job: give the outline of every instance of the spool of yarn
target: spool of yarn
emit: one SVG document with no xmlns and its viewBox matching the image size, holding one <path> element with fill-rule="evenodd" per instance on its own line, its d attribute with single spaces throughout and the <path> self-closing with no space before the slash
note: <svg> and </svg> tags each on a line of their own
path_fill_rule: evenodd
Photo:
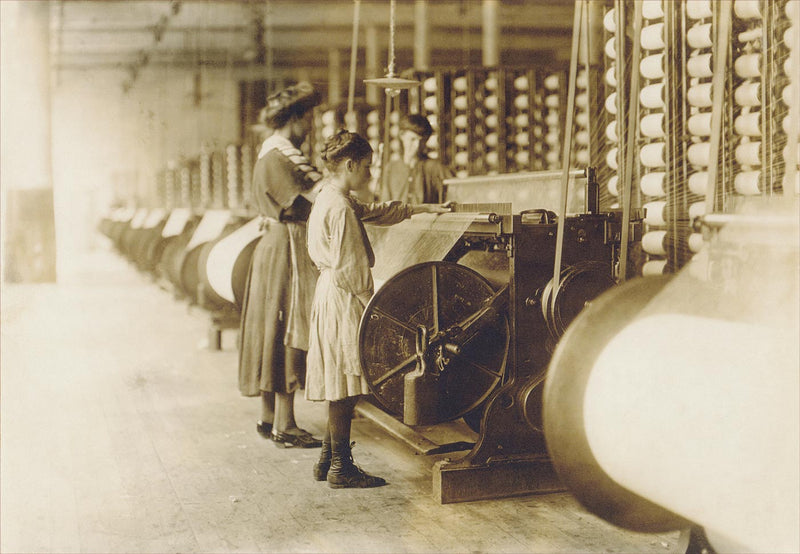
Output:
<svg viewBox="0 0 800 554">
<path fill-rule="evenodd" d="M 586 108 L 588 105 L 588 93 L 580 93 L 575 96 L 575 105 L 579 108 Z M 515 103 L 516 105 L 516 100 Z"/>
<path fill-rule="evenodd" d="M 558 74 L 551 74 L 546 77 L 544 81 L 544 87 L 548 90 L 558 90 L 560 83 L 560 79 Z"/>
<path fill-rule="evenodd" d="M 529 87 L 529 81 L 526 75 L 522 75 L 515 78 L 513 82 L 514 88 L 519 91 L 526 91 Z"/>
<path fill-rule="evenodd" d="M 704 215 L 706 211 L 705 201 L 699 201 L 694 203 L 690 204 L 688 212 L 690 221 L 692 221 L 697 218 Z"/>
<path fill-rule="evenodd" d="M 690 164 L 697 166 L 708 166 L 710 158 L 710 143 L 706 142 L 700 142 L 691 144 L 687 150 L 687 157 Z"/>
<path fill-rule="evenodd" d="M 549 108 L 558 108 L 560 104 L 559 94 L 550 94 L 545 97 L 545 106 Z"/>
<path fill-rule="evenodd" d="M 735 89 L 734 98 L 737 105 L 742 106 L 760 106 L 760 83 L 752 81 L 750 82 L 745 82 Z"/>
<path fill-rule="evenodd" d="M 582 130 L 575 133 L 575 144 L 582 146 L 588 146 L 590 138 L 589 139 L 589 134 L 586 130 Z M 517 141 L 517 144 L 523 145 Z M 524 135 L 527 137 L 527 134 Z"/>
<path fill-rule="evenodd" d="M 789 156 L 789 150 L 790 146 L 788 143 L 782 150 L 782 155 L 784 160 L 787 160 Z M 796 157 L 796 161 L 800 161 L 800 143 L 796 143 L 795 146 L 797 148 Z"/>
<path fill-rule="evenodd" d="M 560 162 L 559 152 L 555 150 L 551 150 L 546 153 L 545 157 L 545 161 L 551 166 L 557 166 Z"/>
<path fill-rule="evenodd" d="M 423 90 L 430 93 L 435 92 L 437 89 L 436 77 L 429 77 L 423 80 Z"/>
<path fill-rule="evenodd" d="M 659 138 L 665 136 L 665 132 L 663 127 L 664 113 L 652 113 L 654 114 L 649 114 L 643 117 L 640 123 L 640 130 L 643 135 L 650 138 Z"/>
<path fill-rule="evenodd" d="M 650 109 L 661 109 L 665 106 L 664 99 L 664 82 L 659 82 L 654 84 L 648 85 L 642 88 L 640 92 L 640 101 L 643 106 Z"/>
<path fill-rule="evenodd" d="M 800 171 L 796 172 L 795 173 L 794 185 L 793 189 L 795 194 L 800 194 Z M 784 175 L 783 182 L 783 191 L 791 191 L 792 189 L 789 180 L 789 174 Z"/>
<path fill-rule="evenodd" d="M 463 76 L 459 76 L 453 80 L 453 89 L 458 92 L 466 92 L 468 87 L 467 77 Z"/>
<path fill-rule="evenodd" d="M 575 124 L 585 128 L 589 127 L 589 115 L 587 111 L 580 110 L 575 115 Z"/>
<path fill-rule="evenodd" d="M 530 143 L 530 139 L 529 134 L 524 132 L 520 132 L 515 135 L 514 140 L 515 144 L 521 147 L 527 147 Z"/>
<path fill-rule="evenodd" d="M 616 69 L 615 68 L 615 64 L 610 64 L 609 68 L 605 74 L 605 80 L 608 85 L 612 87 L 617 87 L 617 82 L 615 73 Z"/>
<path fill-rule="evenodd" d="M 781 96 L 783 103 L 790 107 L 793 103 L 796 107 L 798 104 L 797 98 L 793 95 L 794 87 L 791 83 L 785 86 L 782 91 Z M 792 101 L 794 98 L 794 102 Z"/>
<path fill-rule="evenodd" d="M 398 126 L 396 125 L 392 125 L 391 127 L 390 125 L 389 133 L 392 138 L 395 138 L 399 137 L 400 131 Z"/>
<path fill-rule="evenodd" d="M 487 153 L 485 158 L 487 166 L 494 168 L 498 167 L 499 163 L 498 153 L 496 151 L 492 151 Z"/>
<path fill-rule="evenodd" d="M 781 125 L 784 132 L 788 135 L 790 134 L 791 124 L 791 116 L 787 115 L 782 119 L 782 123 Z M 794 130 L 798 133 L 797 138 L 800 139 L 800 129 Z"/>
<path fill-rule="evenodd" d="M 640 181 L 640 189 L 644 195 L 661 197 L 665 195 L 664 186 L 665 176 L 665 172 L 652 172 L 643 175 Z"/>
<path fill-rule="evenodd" d="M 438 115 L 436 114 L 431 114 L 427 116 L 427 118 L 431 126 L 434 130 L 438 130 Z"/>
<path fill-rule="evenodd" d="M 760 181 L 760 171 L 745 171 L 736 175 L 734 179 L 734 187 L 737 193 L 744 195 L 756 195 L 760 194 L 760 189 L 759 185 Z"/>
<path fill-rule="evenodd" d="M 687 97 L 691 106 L 698 107 L 712 107 L 712 87 L 711 83 L 702 83 L 690 87 L 687 92 Z"/>
<path fill-rule="evenodd" d="M 710 0 L 686 0 L 685 8 L 687 17 L 697 20 L 707 18 L 712 16 L 711 4 Z"/>
<path fill-rule="evenodd" d="M 546 134 L 544 139 L 546 144 L 553 148 L 558 146 L 559 139 L 559 135 L 557 131 L 551 131 Z"/>
<path fill-rule="evenodd" d="M 395 125 L 399 123 L 400 119 L 400 114 L 397 110 L 390 112 L 390 114 L 389 119 L 390 123 Z M 435 98 L 435 96 L 433 96 L 429 98 Z"/>
<path fill-rule="evenodd" d="M 332 110 L 328 110 L 323 112 L 321 116 L 321 120 L 324 125 L 332 126 L 335 125 L 335 112 Z"/>
<path fill-rule="evenodd" d="M 606 99 L 605 104 L 605 109 L 611 114 L 617 114 L 617 108 L 616 103 L 617 93 L 615 92 L 609 95 Z"/>
<path fill-rule="evenodd" d="M 527 94 L 520 94 L 514 98 L 513 102 L 515 107 L 520 110 L 526 110 L 529 106 L 529 98 Z"/>
<path fill-rule="evenodd" d="M 493 113 L 486 116 L 485 123 L 486 127 L 490 129 L 496 129 L 498 126 L 498 118 L 497 114 Z"/>
<path fill-rule="evenodd" d="M 664 77 L 664 54 L 654 54 L 643 58 L 640 63 L 640 71 L 642 76 L 648 79 L 660 79 Z"/>
<path fill-rule="evenodd" d="M 545 118 L 545 123 L 550 127 L 557 127 L 559 124 L 559 117 L 557 111 L 550 111 Z"/>
<path fill-rule="evenodd" d="M 492 148 L 496 148 L 498 144 L 498 135 L 495 131 L 486 135 L 485 140 L 486 145 Z"/>
<path fill-rule="evenodd" d="M 646 19 L 656 19 L 660 18 L 664 16 L 663 6 L 661 0 L 642 0 L 642 16 Z"/>
<path fill-rule="evenodd" d="M 700 78 L 704 78 L 711 77 L 713 74 L 711 53 L 698 55 L 689 57 L 687 61 L 687 71 L 691 77 Z"/>
<path fill-rule="evenodd" d="M 657 23 L 655 24 L 646 26 L 642 28 L 641 35 L 641 47 L 649 50 L 666 48 L 663 33 L 664 27 L 664 23 Z"/>
<path fill-rule="evenodd" d="M 542 127 L 537 125 L 532 127 L 532 131 L 535 138 L 541 138 L 543 135 Z M 541 146 L 540 142 L 538 145 Z"/>
<path fill-rule="evenodd" d="M 454 157 L 454 161 L 455 165 L 460 166 L 467 166 L 469 162 L 469 156 L 468 152 L 464 151 L 460 151 L 455 153 Z"/>
<path fill-rule="evenodd" d="M 611 8 L 605 15 L 603 19 L 603 23 L 606 30 L 610 33 L 615 33 L 616 31 L 615 9 Z"/>
<path fill-rule="evenodd" d="M 484 82 L 484 87 L 489 91 L 496 91 L 498 86 L 498 82 L 497 77 L 493 74 L 489 74 Z"/>
<path fill-rule="evenodd" d="M 468 146 L 468 135 L 465 133 L 459 133 L 455 135 L 454 139 L 454 143 L 456 146 L 464 148 L 464 147 Z"/>
<path fill-rule="evenodd" d="M 755 53 L 753 54 L 747 54 L 739 56 L 734 63 L 734 70 L 737 76 L 744 78 L 756 78 L 761 76 L 761 53 Z"/>
<path fill-rule="evenodd" d="M 578 73 L 576 77 L 576 84 L 577 88 L 582 89 L 586 89 L 588 86 L 588 78 L 585 69 L 581 69 Z"/>
<path fill-rule="evenodd" d="M 697 24 L 688 29 L 686 34 L 687 42 L 691 48 L 698 49 L 711 47 L 713 44 L 711 32 L 711 23 L 706 23 L 704 24 Z"/>
<path fill-rule="evenodd" d="M 698 195 L 705 195 L 708 187 L 708 172 L 704 171 L 699 171 L 689 175 L 688 184 L 689 188 L 692 193 Z"/>
<path fill-rule="evenodd" d="M 760 5 L 760 0 L 735 0 L 734 5 L 734 12 L 739 19 L 748 19 L 761 18 Z"/>
<path fill-rule="evenodd" d="M 690 134 L 696 136 L 709 136 L 711 133 L 711 122 L 712 114 L 709 112 L 699 112 L 690 116 L 687 123 L 688 129 Z"/>
<path fill-rule="evenodd" d="M 649 260 L 643 264 L 642 271 L 642 276 L 654 276 L 663 274 L 666 266 L 667 260 Z"/>
<path fill-rule="evenodd" d="M 659 201 L 646 202 L 643 207 L 644 207 L 646 211 L 645 220 L 644 220 L 647 225 L 654 226 L 665 226 L 665 220 L 664 213 L 666 205 L 666 201 Z"/>
<path fill-rule="evenodd" d="M 784 43 L 785 44 L 789 45 L 793 44 L 794 36 L 794 27 L 790 26 L 785 30 L 783 35 Z M 787 1 L 787 8 L 789 4 Z M 788 17 L 792 17 L 787 14 Z M 787 73 L 788 75 L 788 70 Z"/>
<path fill-rule="evenodd" d="M 497 95 L 492 94 L 486 97 L 484 101 L 484 104 L 487 109 L 493 111 L 497 110 L 499 103 Z"/>
<path fill-rule="evenodd" d="M 664 244 L 664 240 L 666 236 L 666 231 L 662 230 L 657 230 L 655 231 L 647 231 L 642 237 L 641 242 L 642 248 L 647 254 L 663 256 L 666 252 Z"/>
<path fill-rule="evenodd" d="M 530 122 L 529 117 L 527 113 L 519 113 L 514 118 L 514 124 L 518 127 L 524 128 L 528 126 Z"/>
<path fill-rule="evenodd" d="M 463 179 L 469 177 L 469 171 L 465 169 L 461 169 L 457 171 L 456 172 L 456 177 L 460 179 Z"/>
<path fill-rule="evenodd" d="M 612 147 L 608 152 L 606 156 L 606 163 L 611 169 L 616 171 L 618 168 L 617 156 L 618 156 L 618 147 Z"/>
<path fill-rule="evenodd" d="M 375 125 L 379 123 L 380 121 L 380 116 L 377 110 L 372 110 L 367 113 L 366 119 L 367 123 L 371 125 Z"/>
<path fill-rule="evenodd" d="M 468 105 L 467 97 L 464 95 L 457 95 L 453 100 L 453 104 L 454 108 L 458 110 L 462 110 L 462 111 L 467 109 Z"/>
<path fill-rule="evenodd" d="M 526 150 L 520 150 L 514 155 L 514 159 L 516 163 L 520 166 L 527 166 L 530 162 L 530 153 Z"/>
<path fill-rule="evenodd" d="M 378 126 L 376 125 L 369 125 L 367 128 L 366 132 L 367 136 L 369 139 L 373 139 L 380 138 L 380 131 Z"/>
<path fill-rule="evenodd" d="M 753 112 L 743 113 L 736 117 L 734 121 L 734 128 L 737 134 L 741 136 L 761 136 L 761 131 L 760 127 L 761 113 L 757 111 Z"/>
<path fill-rule="evenodd" d="M 426 142 L 426 146 L 428 150 L 437 150 L 439 146 L 438 134 L 435 133 L 430 136 Z M 429 152 L 429 156 L 433 153 Z"/>
<path fill-rule="evenodd" d="M 704 246 L 705 242 L 701 233 L 691 233 L 687 240 L 688 246 L 691 251 L 695 253 L 699 252 Z"/>
<path fill-rule="evenodd" d="M 438 110 L 437 100 L 436 96 L 427 96 L 423 101 L 423 105 L 425 109 L 429 112 L 436 113 Z"/>
<path fill-rule="evenodd" d="M 399 153 L 401 148 L 401 143 L 397 138 L 390 140 L 390 151 Z"/>
<path fill-rule="evenodd" d="M 580 149 L 575 151 L 575 161 L 580 165 L 588 165 L 590 161 L 589 151 L 585 149 Z"/>
<path fill-rule="evenodd" d="M 664 156 L 665 150 L 665 142 L 653 142 L 642 146 L 640 150 L 640 161 L 645 167 L 654 168 L 665 167 L 665 162 Z"/>
<path fill-rule="evenodd" d="M 455 116 L 453 120 L 454 126 L 459 129 L 466 129 L 468 126 L 468 119 L 467 115 L 463 114 L 458 114 L 460 115 Z"/>
<path fill-rule="evenodd" d="M 617 124 L 616 120 L 612 120 L 606 127 L 605 134 L 609 141 L 614 142 L 618 142 L 618 138 L 616 128 L 617 130 Z"/>
<path fill-rule="evenodd" d="M 607 184 L 607 189 L 610 194 L 615 197 L 619 196 L 618 185 L 618 175 L 614 175 L 610 177 L 610 178 Z"/>
<path fill-rule="evenodd" d="M 761 166 L 760 150 L 761 142 L 759 141 L 754 141 L 752 142 L 743 142 L 738 145 L 735 150 L 735 159 L 740 165 L 753 166 Z"/>
</svg>

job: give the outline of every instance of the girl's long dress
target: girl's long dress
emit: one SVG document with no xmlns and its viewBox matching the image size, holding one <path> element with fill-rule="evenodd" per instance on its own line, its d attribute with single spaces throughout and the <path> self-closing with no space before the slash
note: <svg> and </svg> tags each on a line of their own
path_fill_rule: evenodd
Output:
<svg viewBox="0 0 800 554">
<path fill-rule="evenodd" d="M 369 393 L 368 385 L 362 374 L 358 354 L 358 328 L 362 313 L 373 293 L 374 287 L 370 269 L 374 263 L 374 257 L 362 221 L 378 224 L 395 224 L 412 215 L 410 206 L 397 201 L 380 203 L 364 204 L 330 184 L 323 186 L 315 201 L 308 223 L 308 253 L 320 272 L 312 304 L 305 398 L 312 400 L 337 400 Z"/>
</svg>

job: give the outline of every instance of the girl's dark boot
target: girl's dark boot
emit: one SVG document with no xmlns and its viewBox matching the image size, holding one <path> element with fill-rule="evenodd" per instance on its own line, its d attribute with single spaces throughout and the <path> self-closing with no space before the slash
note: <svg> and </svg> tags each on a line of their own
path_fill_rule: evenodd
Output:
<svg viewBox="0 0 800 554">
<path fill-rule="evenodd" d="M 351 451 L 351 445 L 346 441 L 337 441 L 332 443 L 332 456 L 330 468 L 327 474 L 327 481 L 330 488 L 369 488 L 382 486 L 386 484 L 385 480 L 379 477 L 367 474 L 354 464 Z"/>
<path fill-rule="evenodd" d="M 314 479 L 317 481 L 326 481 L 331 464 L 332 452 L 330 441 L 323 440 L 321 450 L 320 458 L 315 464 L 313 469 Z"/>
</svg>

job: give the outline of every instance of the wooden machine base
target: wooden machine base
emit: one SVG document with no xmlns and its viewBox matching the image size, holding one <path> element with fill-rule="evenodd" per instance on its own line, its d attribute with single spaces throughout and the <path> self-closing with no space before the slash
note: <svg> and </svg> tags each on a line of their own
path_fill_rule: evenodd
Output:
<svg viewBox="0 0 800 554">
<path fill-rule="evenodd" d="M 474 464 L 458 460 L 453 461 L 445 460 L 437 461 L 433 467 L 433 495 L 439 503 L 443 504 L 470 501 L 494 499 L 532 494 L 559 492 L 566 490 L 560 481 L 548 457 L 540 455 L 531 455 L 526 457 L 493 459 L 484 464 Z"/>
</svg>

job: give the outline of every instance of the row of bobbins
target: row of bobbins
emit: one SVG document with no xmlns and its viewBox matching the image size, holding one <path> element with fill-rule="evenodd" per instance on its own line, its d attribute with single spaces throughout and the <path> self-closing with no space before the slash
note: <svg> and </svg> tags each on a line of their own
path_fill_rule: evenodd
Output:
<svg viewBox="0 0 800 554">
<path fill-rule="evenodd" d="M 560 92 L 563 79 L 563 74 L 554 72 L 547 75 L 544 80 L 543 84 L 544 88 L 544 103 L 545 109 L 544 124 L 544 138 L 545 158 L 546 168 L 550 170 L 561 169 L 561 104 L 562 104 Z"/>
<path fill-rule="evenodd" d="M 787 137 L 787 144 L 783 152 L 783 158 L 787 163 L 784 176 L 783 185 L 784 194 L 792 191 L 796 194 L 800 194 L 800 128 L 796 127 L 792 129 L 793 125 L 800 126 L 800 86 L 800 33 L 800 2 L 792 1 L 787 1 L 784 7 L 784 13 L 788 21 L 788 25 L 783 34 L 783 41 L 787 51 L 787 55 L 781 67 L 786 83 L 781 94 L 781 99 L 787 108 L 785 116 L 780 124 Z M 790 183 L 790 172 L 788 165 L 790 159 L 789 148 L 796 148 L 794 175 L 794 183 Z"/>
<path fill-rule="evenodd" d="M 453 125 L 453 154 L 452 167 L 457 178 L 464 178 L 471 173 L 470 160 L 472 156 L 470 151 L 471 147 L 480 148 L 486 144 L 485 131 L 482 125 L 471 125 L 471 119 L 480 120 L 483 114 L 479 107 L 474 107 L 475 113 L 471 115 L 470 110 L 471 101 L 468 97 L 470 86 L 469 80 L 472 76 L 464 71 L 455 77 L 452 84 L 451 114 Z M 479 90 L 476 94 L 478 100 L 482 99 L 482 94 Z"/>
<path fill-rule="evenodd" d="M 613 199 L 610 204 L 610 209 L 619 208 L 619 185 L 618 164 L 619 148 L 617 101 L 617 65 L 618 67 L 616 48 L 616 8 L 611 8 L 605 14 L 603 20 L 605 31 L 605 40 L 604 57 L 605 61 L 604 88 L 606 92 L 604 104 L 604 113 L 606 145 L 604 149 L 606 169 L 605 173 L 609 175 L 606 184 L 606 191 Z"/>
<path fill-rule="evenodd" d="M 581 68 L 577 73 L 576 78 L 575 115 L 574 123 L 575 125 L 575 135 L 574 146 L 571 153 L 573 167 L 583 168 L 590 165 L 590 151 L 591 135 L 589 105 L 589 85 L 588 76 L 585 68 Z"/>
<path fill-rule="evenodd" d="M 240 207 L 240 191 L 242 190 L 241 181 L 240 149 L 234 144 L 229 144 L 225 150 L 225 179 L 227 186 L 227 206 L 232 207 Z"/>
<path fill-rule="evenodd" d="M 199 158 L 199 170 L 200 174 L 199 185 L 199 202 L 200 206 L 209 206 L 211 203 L 212 190 L 211 173 L 211 154 L 206 148 L 202 148 Z"/>
<path fill-rule="evenodd" d="M 439 81 L 435 75 L 428 75 L 422 81 L 422 96 L 420 104 L 420 113 L 428 119 L 433 131 L 426 144 L 428 156 L 432 158 L 441 158 L 440 151 L 440 147 L 444 145 L 440 143 L 440 122 L 441 118 L 439 97 L 437 93 L 440 87 Z M 399 128 L 400 114 L 397 112 L 392 112 L 390 121 L 392 126 L 391 132 L 394 139 L 400 134 L 394 135 L 396 129 L 399 134 Z M 400 149 L 399 139 L 397 143 L 398 146 L 397 151 L 399 156 Z"/>
</svg>

